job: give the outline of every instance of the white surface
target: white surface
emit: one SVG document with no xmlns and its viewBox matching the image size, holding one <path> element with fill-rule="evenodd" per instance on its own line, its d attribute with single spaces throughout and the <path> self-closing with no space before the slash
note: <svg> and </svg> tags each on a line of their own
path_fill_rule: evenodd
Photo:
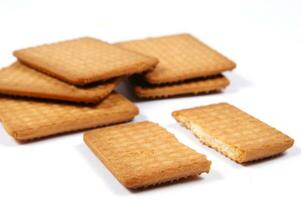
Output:
<svg viewBox="0 0 301 200">
<path fill-rule="evenodd" d="M 24 1 L 0 0 L 0 66 L 5 66 L 14 61 L 12 50 L 37 44 L 88 35 L 112 42 L 130 39 L 183 32 L 189 32 L 236 61 L 238 66 L 234 73 L 227 73 L 233 84 L 223 93 L 219 94 L 149 101 L 136 101 L 141 113 L 134 121 L 149 120 L 157 122 L 175 134 L 178 139 L 196 150 L 207 155 L 213 162 L 212 169 L 208 175 L 202 175 L 201 179 L 162 186 L 139 192 L 130 192 L 121 185 L 84 145 L 81 133 L 57 137 L 23 145 L 17 144 L 0 126 L 0 199 L 107 199 L 119 197 L 130 199 L 209 199 L 254 199 L 258 198 L 279 199 L 300 199 L 301 159 L 300 141 L 301 137 L 300 119 L 301 107 L 300 88 L 301 84 L 300 73 L 301 61 L 300 57 L 301 47 L 301 1 L 282 0 L 226 1 L 163 1 L 159 0 L 145 1 L 96 1 Z M 282 156 L 247 166 L 242 166 L 233 162 L 211 149 L 199 143 L 190 132 L 180 127 L 170 115 L 173 110 L 211 103 L 225 101 L 233 104 L 286 133 L 295 139 L 295 146 Z M 125 85 L 119 89 L 128 94 Z"/>
</svg>

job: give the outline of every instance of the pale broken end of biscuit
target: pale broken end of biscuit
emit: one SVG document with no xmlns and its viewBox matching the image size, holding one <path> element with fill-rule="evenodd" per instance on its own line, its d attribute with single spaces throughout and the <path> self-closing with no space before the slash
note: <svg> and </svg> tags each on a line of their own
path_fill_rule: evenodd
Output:
<svg viewBox="0 0 301 200">
<path fill-rule="evenodd" d="M 180 112 L 176 111 L 172 113 L 173 117 L 183 126 L 192 131 L 193 134 L 205 145 L 215 149 L 230 158 L 238 162 L 243 160 L 245 160 L 240 158 L 245 158 L 245 153 L 234 147 L 229 146 L 226 144 L 219 141 L 215 138 L 213 137 L 201 128 L 201 127 L 182 116 L 181 116 Z"/>
<path fill-rule="evenodd" d="M 87 145 L 92 151 L 121 183 L 126 187 L 130 189 L 139 189 L 147 187 L 156 186 L 163 183 L 166 183 L 189 177 L 193 177 L 203 173 L 208 173 L 211 165 L 211 161 L 207 160 L 206 156 L 199 153 L 182 144 L 171 134 L 157 124 L 145 121 L 141 122 L 124 124 L 102 128 L 90 131 L 84 134 L 84 140 Z"/>
<path fill-rule="evenodd" d="M 227 138 L 227 136 L 223 136 L 223 140 L 218 137 L 213 136 L 213 134 L 209 131 L 204 129 L 201 124 L 192 119 L 188 117 L 189 113 L 189 109 L 180 111 L 176 111 L 172 113 L 173 117 L 182 125 L 188 129 L 204 144 L 220 152 L 229 158 L 241 164 L 264 159 L 275 156 L 284 152 L 289 148 L 293 146 L 294 140 L 288 136 L 273 128 L 269 127 L 265 123 L 263 125 L 265 129 L 270 129 L 270 134 L 262 136 L 263 140 L 270 137 L 271 142 L 262 143 L 256 144 L 256 140 L 260 142 L 260 135 L 253 139 L 249 136 L 240 138 L 239 135 L 237 138 Z M 250 138 L 250 143 L 248 144 L 243 141 Z M 226 103 L 220 103 L 219 105 L 232 106 Z M 228 125 L 223 125 L 225 129 L 232 129 L 226 126 Z M 230 141 L 237 141 L 236 144 L 232 142 L 226 142 L 227 140 Z M 216 119 L 218 122 L 218 113 Z M 256 120 L 255 118 L 249 120 Z M 215 106 L 214 104 L 210 106 Z"/>
</svg>

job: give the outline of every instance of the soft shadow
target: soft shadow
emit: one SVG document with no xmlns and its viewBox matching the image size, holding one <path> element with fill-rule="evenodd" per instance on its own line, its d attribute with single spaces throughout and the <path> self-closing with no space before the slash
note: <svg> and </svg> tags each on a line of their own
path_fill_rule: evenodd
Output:
<svg viewBox="0 0 301 200">
<path fill-rule="evenodd" d="M 144 188 L 132 189 L 128 190 L 133 193 L 138 193 L 151 191 L 155 190 L 162 189 L 172 186 L 174 187 L 177 186 L 184 184 L 192 183 L 200 181 L 205 178 L 203 178 L 199 176 L 193 176 L 185 178 L 184 178 L 170 182 L 162 183 L 157 185 L 149 186 L 148 186 Z"/>
<path fill-rule="evenodd" d="M 121 82 L 115 90 L 116 91 L 126 97 L 130 100 L 134 102 L 140 102 L 144 100 L 139 99 L 134 93 L 133 88 L 130 82 L 126 76 L 125 78 L 123 78 Z"/>
<path fill-rule="evenodd" d="M 242 88 L 251 86 L 252 84 L 252 82 L 251 82 L 235 72 L 225 72 L 226 77 L 230 80 L 230 84 L 226 89 L 226 93 L 234 93 L 238 91 L 238 90 Z"/>
<path fill-rule="evenodd" d="M 104 181 L 115 194 L 122 195 L 126 195 L 130 194 L 128 190 L 120 183 L 118 181 L 111 173 L 101 162 L 101 161 L 97 159 L 97 158 L 93 153 L 93 152 L 89 150 L 89 149 L 86 145 L 82 144 L 77 146 L 76 147 L 76 148 L 82 156 L 85 161 L 86 159 L 86 161 L 93 171 L 99 176 L 101 180 L 105 180 Z"/>
<path fill-rule="evenodd" d="M 139 114 L 134 118 L 134 122 L 147 121 L 148 119 L 145 115 L 140 112 L 142 111 L 139 111 Z"/>
<path fill-rule="evenodd" d="M 3 126 L 0 126 L 0 145 L 7 146 L 15 146 L 19 144 L 6 132 L 6 131 Z"/>
</svg>

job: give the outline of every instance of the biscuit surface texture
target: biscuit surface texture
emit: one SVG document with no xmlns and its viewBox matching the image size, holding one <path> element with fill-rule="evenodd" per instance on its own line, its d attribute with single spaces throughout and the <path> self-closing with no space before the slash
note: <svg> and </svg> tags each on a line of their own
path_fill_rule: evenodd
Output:
<svg viewBox="0 0 301 200">
<path fill-rule="evenodd" d="M 174 136 L 158 125 L 154 123 L 148 121 L 114 126 L 101 129 L 92 130 L 84 135 L 84 140 L 88 146 L 122 184 L 128 188 L 134 189 L 176 180 L 181 178 L 198 175 L 204 172 L 209 172 L 211 162 L 207 160 L 205 156 L 196 152 L 188 147 L 180 143 Z"/>
<path fill-rule="evenodd" d="M 218 103 L 220 104 L 215 104 L 177 111 L 173 112 L 173 116 L 184 126 L 191 130 L 203 143 L 219 151 L 233 160 L 242 163 L 265 158 L 279 154 L 292 146 L 294 141 L 289 137 L 276 129 L 264 123 L 250 115 L 227 103 Z"/>
<path fill-rule="evenodd" d="M 121 47 L 151 56 L 159 59 L 159 63 L 154 70 L 146 73 L 145 76 L 146 81 L 150 83 L 157 84 L 172 82 L 176 82 L 189 79 L 208 76 L 215 75 L 227 70 L 231 70 L 235 68 L 235 63 L 192 36 L 188 34 L 178 34 L 180 35 L 175 35 L 144 39 L 117 43 L 117 46 Z"/>
<path fill-rule="evenodd" d="M 155 85 L 149 84 L 137 76 L 132 78 L 131 77 L 134 88 L 134 91 L 137 96 L 141 98 L 164 98 L 183 95 L 194 94 L 200 94 L 213 92 L 222 90 L 230 84 L 229 80 L 225 76 L 221 75 L 218 75 L 213 77 L 207 78 L 203 78 L 195 79 L 179 83 L 174 83 L 162 85 Z"/>
<path fill-rule="evenodd" d="M 114 78 L 102 83 L 93 84 L 92 86 L 84 87 L 78 87 L 64 82 L 40 72 L 30 68 L 19 62 L 17 62 L 6 68 L 0 69 L 0 93 L 5 94 L 11 95 L 32 97 L 63 100 L 68 101 L 94 103 L 98 102 L 104 98 L 111 93 L 113 89 L 117 86 L 120 81 L 120 78 Z"/>
<path fill-rule="evenodd" d="M 158 63 L 157 59 L 142 55 L 141 54 L 125 50 L 96 39 L 87 37 L 76 39 L 38 46 L 15 51 L 14 54 L 18 59 L 35 69 L 49 74 L 58 78 L 76 85 L 83 85 L 92 82 L 109 79 L 115 77 L 141 72 L 152 68 Z"/>
<path fill-rule="evenodd" d="M 0 98 L 0 110 L 2 123 L 9 134 L 19 141 L 26 141 L 39 138 L 62 133 L 79 130 L 101 126 L 128 121 L 138 114 L 138 109 L 135 105 L 119 94 L 115 93 L 112 93 L 100 103 L 96 105 L 88 105 L 70 104 L 56 103 L 52 101 L 47 102 L 43 101 L 39 101 L 7 98 L 3 97 Z"/>
</svg>

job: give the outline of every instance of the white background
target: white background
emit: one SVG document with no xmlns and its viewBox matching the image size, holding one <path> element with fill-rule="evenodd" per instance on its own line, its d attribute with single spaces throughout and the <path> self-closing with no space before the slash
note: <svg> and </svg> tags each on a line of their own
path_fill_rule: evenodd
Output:
<svg viewBox="0 0 301 200">
<path fill-rule="evenodd" d="M 300 93 L 301 80 L 300 75 L 301 59 L 301 1 L 284 0 L 222 1 L 202 1 L 198 0 L 168 1 L 157 0 L 147 1 L 138 0 L 90 1 L 26 1 L 0 0 L 0 66 L 6 66 L 15 60 L 12 55 L 13 50 L 42 43 L 74 38 L 87 35 L 96 37 L 110 42 L 185 32 L 191 33 L 234 60 L 239 65 L 234 72 L 226 74 L 233 83 L 223 93 L 218 94 L 147 101 L 139 101 L 133 98 L 126 85 L 118 89 L 136 102 L 140 109 L 140 114 L 134 121 L 149 120 L 159 123 L 173 133 L 182 142 L 200 152 L 206 154 L 213 163 L 210 173 L 202 175 L 200 179 L 180 182 L 137 192 L 132 192 L 124 188 L 96 158 L 83 143 L 81 132 L 21 145 L 14 141 L 1 126 L 0 131 L 0 199 L 107 199 L 121 197 L 129 199 L 181 199 L 185 198 L 206 199 L 254 199 L 258 198 L 279 199 L 300 199 L 301 162 Z M 200 143 L 191 133 L 178 125 L 171 116 L 171 112 L 178 109 L 212 103 L 225 101 L 233 104 L 286 133 L 295 139 L 295 146 L 282 156 L 245 166 L 239 165 Z"/>
</svg>

